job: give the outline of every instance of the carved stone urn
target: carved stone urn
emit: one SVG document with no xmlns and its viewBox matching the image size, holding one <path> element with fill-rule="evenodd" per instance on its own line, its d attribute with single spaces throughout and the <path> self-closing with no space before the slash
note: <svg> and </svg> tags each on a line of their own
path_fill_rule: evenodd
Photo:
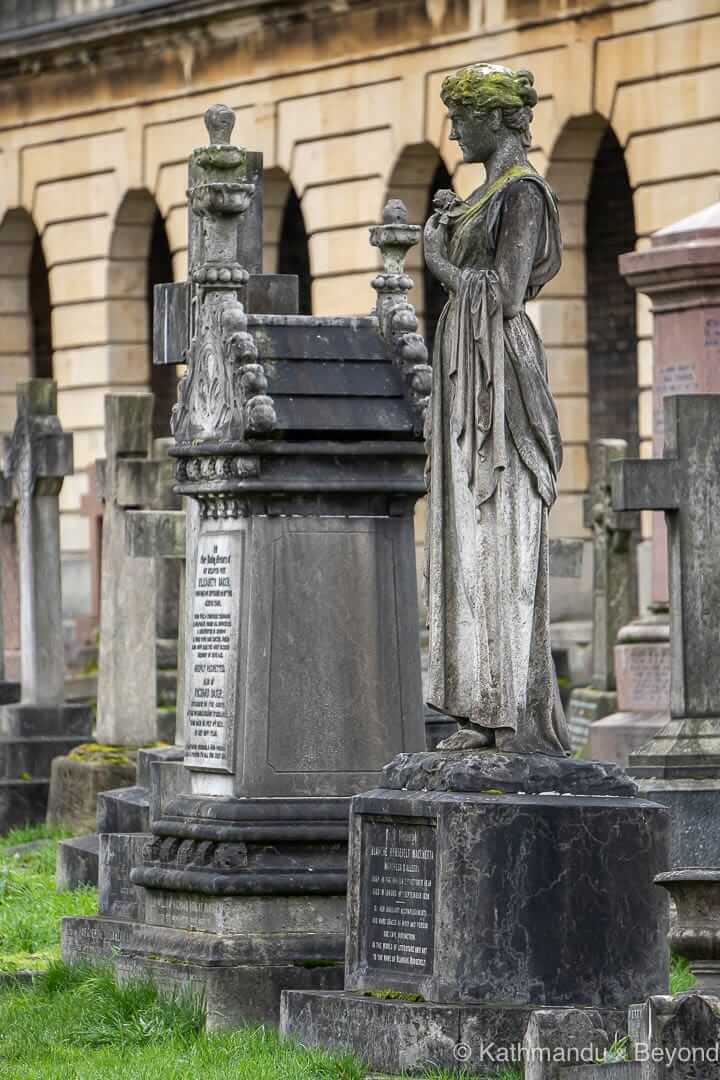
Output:
<svg viewBox="0 0 720 1080">
<path fill-rule="evenodd" d="M 704 994 L 720 995 L 720 868 L 682 868 L 656 876 L 655 883 L 667 889 L 676 907 L 677 917 L 673 922 L 667 939 L 672 951 L 685 957 L 698 981 L 698 991 Z"/>
</svg>

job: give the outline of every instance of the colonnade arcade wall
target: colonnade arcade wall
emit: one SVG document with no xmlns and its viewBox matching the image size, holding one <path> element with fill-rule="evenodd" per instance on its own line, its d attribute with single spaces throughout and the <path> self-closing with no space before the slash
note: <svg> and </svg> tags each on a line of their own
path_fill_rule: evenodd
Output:
<svg viewBox="0 0 720 1080">
<path fill-rule="evenodd" d="M 647 454 L 651 432 L 652 328 L 648 306 L 624 295 L 612 269 L 617 251 L 645 244 L 650 233 L 719 199 L 717 149 L 720 120 L 720 20 L 714 0 L 650 0 L 646 3 L 583 4 L 570 16 L 563 5 L 543 4 L 542 20 L 510 20 L 505 4 L 460 2 L 444 4 L 407 3 L 415 14 L 407 27 L 377 14 L 372 38 L 353 12 L 322 25 L 300 21 L 292 39 L 280 32 L 259 42 L 237 23 L 206 28 L 201 46 L 169 36 L 126 41 L 122 68 L 105 63 L 99 46 L 90 65 L 77 56 L 7 80 L 0 95 L 0 351 L 0 428 L 11 426 L 13 384 L 29 372 L 52 373 L 58 381 L 60 420 L 75 433 L 76 473 L 62 488 L 64 558 L 78 567 L 70 603 L 80 610 L 84 602 L 81 567 L 87 560 L 88 524 L 79 511 L 88 466 L 103 450 L 103 399 L 107 390 L 153 388 L 159 396 L 158 419 L 165 423 L 174 386 L 151 374 L 149 291 L 156 280 L 186 276 L 186 158 L 205 136 L 201 118 L 207 106 L 222 99 L 237 111 L 236 141 L 264 152 L 266 165 L 265 246 L 267 269 L 301 273 L 303 309 L 326 314 L 370 311 L 377 254 L 368 244 L 367 226 L 377 222 L 389 194 L 404 199 L 414 222 L 426 217 L 433 188 L 450 185 L 464 197 L 481 181 L 480 169 L 460 163 L 438 94 L 444 74 L 481 59 L 532 69 L 540 98 L 534 115 L 532 161 L 558 192 L 566 250 L 563 268 L 531 310 L 544 339 L 567 452 L 552 527 L 556 535 L 583 536 L 582 497 L 588 482 L 588 442 L 597 434 L 630 436 Z M 414 300 L 431 336 L 443 297 L 423 273 L 421 251 L 415 250 L 408 266 L 417 283 Z"/>
</svg>

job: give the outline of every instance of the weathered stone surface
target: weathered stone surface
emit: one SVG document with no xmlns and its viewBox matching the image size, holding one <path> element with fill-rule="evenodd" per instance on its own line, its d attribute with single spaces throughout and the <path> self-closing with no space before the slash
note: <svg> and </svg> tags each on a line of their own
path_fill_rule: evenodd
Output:
<svg viewBox="0 0 720 1080">
<path fill-rule="evenodd" d="M 650 997 L 643 1005 L 640 1012 L 635 1056 L 640 1057 L 639 1048 L 645 1060 L 640 1071 L 640 1080 L 716 1080 L 720 1066 L 720 999 L 693 991 L 673 996 L 661 995 Z"/>
<path fill-rule="evenodd" d="M 668 939 L 672 952 L 688 960 L 697 981 L 697 992 L 720 998 L 720 869 L 683 868 L 660 874 L 655 881 L 668 891 L 675 905 L 676 914 Z"/>
<path fill-rule="evenodd" d="M 119 980 L 147 977 L 168 993 L 195 992 L 204 998 L 208 1028 L 236 1027 L 251 1023 L 278 1024 L 280 994 L 284 987 L 338 989 L 342 986 L 343 935 L 307 932 L 300 934 L 214 934 L 156 926 L 109 917 L 69 917 L 62 921 L 62 957 L 68 963 L 106 963 L 112 959 Z"/>
<path fill-rule="evenodd" d="M 636 712 L 620 711 L 604 716 L 593 723 L 590 733 L 590 756 L 595 759 L 617 762 L 622 768 L 627 768 L 632 755 L 642 749 L 667 723 L 668 716 L 667 711 L 660 713 Z"/>
<path fill-rule="evenodd" d="M 52 763 L 50 796 L 48 801 L 47 820 L 49 825 L 63 825 L 81 831 L 91 831 L 95 829 L 96 819 L 96 803 L 98 792 L 134 783 L 136 771 L 134 762 L 123 763 L 103 761 L 74 760 L 68 757 L 56 756 Z"/>
<path fill-rule="evenodd" d="M 517 795 L 507 796 L 378 790 L 352 799 L 346 990 L 393 988 L 439 1002 L 624 1008 L 667 986 L 666 901 L 653 883 L 656 873 L 668 866 L 669 816 L 662 807 L 636 799 Z M 384 876 L 392 889 L 409 889 L 415 910 L 408 926 L 378 909 Z M 592 882 L 592 888 L 577 888 L 577 882 Z"/>
<path fill-rule="evenodd" d="M 21 614 L 22 701 L 28 704 L 57 705 L 62 703 L 64 695 L 64 658 L 60 569 L 59 513 L 58 497 L 64 477 L 73 472 L 73 443 L 71 435 L 63 433 L 57 415 L 57 388 L 52 380 L 34 379 L 17 386 L 18 416 L 12 438 L 4 437 L 3 472 L 11 481 L 19 509 L 19 563 Z"/>
<path fill-rule="evenodd" d="M 696 867 L 720 867 L 720 817 L 717 810 L 720 805 L 720 780 L 682 780 L 640 779 L 638 783 L 643 797 L 666 806 L 670 810 L 672 824 L 670 861 L 673 868 Z"/>
<path fill-rule="evenodd" d="M 490 751 L 442 752 L 399 755 L 383 769 L 383 788 L 396 789 L 483 793 L 490 788 L 501 794 L 522 792 L 528 794 L 556 793 L 560 794 L 633 796 L 637 794 L 637 785 L 614 763 L 580 761 L 561 757 L 504 753 Z"/>
<path fill-rule="evenodd" d="M 145 918 L 144 892 L 132 883 L 130 877 L 132 867 L 141 861 L 143 850 L 147 842 L 152 839 L 151 835 L 138 833 L 126 834 L 111 833 L 99 835 L 98 889 L 99 911 L 104 916 L 132 921 Z"/>
<path fill-rule="evenodd" d="M 96 833 L 123 833 L 148 832 L 150 828 L 149 795 L 147 788 L 137 785 L 116 789 L 112 789 L 98 793 L 96 807 Z"/>
<path fill-rule="evenodd" d="M 425 1075 L 428 1067 L 471 1070 L 473 1074 L 489 1075 L 522 1061 L 523 1040 L 533 1007 L 497 1004 L 456 1005 L 383 999 L 359 993 L 302 992 L 287 990 L 282 994 L 280 1020 L 281 1034 L 306 1046 L 318 1046 L 341 1052 L 352 1052 L 369 1068 L 381 1070 L 383 1075 Z M 603 1023 L 614 1027 L 616 1017 L 622 1025 L 622 1016 L 615 1010 L 597 1011 Z"/>
<path fill-rule="evenodd" d="M 105 506 L 102 543 L 102 591 L 97 728 L 97 741 L 111 745 L 137 746 L 153 742 L 156 736 L 155 715 L 156 704 L 155 629 L 156 580 L 154 560 L 133 560 L 127 554 L 125 548 L 125 510 L 142 504 L 138 468 L 151 456 L 153 395 L 149 394 L 108 395 L 105 400 L 106 457 L 104 490 Z"/>
<path fill-rule="evenodd" d="M 85 836 L 77 837 L 62 841 L 58 844 L 56 868 L 56 887 L 58 892 L 74 889 L 86 885 L 98 886 L 98 861 L 99 839 L 96 833 Z"/>
<path fill-rule="evenodd" d="M 611 1038 L 603 1026 L 602 1018 L 597 1011 L 574 1009 L 541 1009 L 531 1014 L 523 1044 L 525 1059 L 524 1080 L 562 1080 L 563 1074 L 562 1064 L 592 1062 L 599 1059 L 609 1048 Z"/>
</svg>

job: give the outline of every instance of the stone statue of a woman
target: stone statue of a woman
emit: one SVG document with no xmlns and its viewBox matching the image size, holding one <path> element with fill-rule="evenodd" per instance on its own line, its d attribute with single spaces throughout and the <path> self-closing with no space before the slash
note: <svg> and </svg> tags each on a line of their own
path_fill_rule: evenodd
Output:
<svg viewBox="0 0 720 1080">
<path fill-rule="evenodd" d="M 524 306 L 560 268 L 561 244 L 557 206 L 552 191 L 527 160 L 532 109 L 537 100 L 531 73 L 478 63 L 446 78 L 441 89 L 451 125 L 450 138 L 458 141 L 465 161 L 485 164 L 486 182 L 463 202 L 451 192 L 438 192 L 424 235 L 428 266 L 450 295 L 436 331 L 429 427 L 427 571 L 430 646 L 428 703 L 457 719 L 460 729 L 440 745 L 440 750 L 488 749 L 565 755 L 569 746 L 562 710 L 555 707 L 555 679 L 549 633 L 549 568 L 548 513 L 555 499 L 562 454 L 557 412 L 548 383 L 547 363 L 542 344 Z"/>
</svg>

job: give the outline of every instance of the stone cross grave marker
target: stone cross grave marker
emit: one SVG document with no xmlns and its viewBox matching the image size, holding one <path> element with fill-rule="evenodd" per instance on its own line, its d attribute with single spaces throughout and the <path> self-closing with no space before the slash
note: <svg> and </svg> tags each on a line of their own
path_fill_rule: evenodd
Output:
<svg viewBox="0 0 720 1080">
<path fill-rule="evenodd" d="M 105 402 L 106 457 L 102 472 L 105 509 L 103 532 L 101 620 L 97 736 L 100 742 L 112 745 L 139 746 L 154 742 L 157 738 L 156 619 L 157 571 L 153 560 L 135 561 L 126 551 L 125 532 L 127 512 L 134 507 L 173 505 L 170 477 L 173 467 L 168 460 L 152 459 L 152 422 L 153 394 L 107 395 Z"/>
<path fill-rule="evenodd" d="M 627 455 L 627 444 L 624 440 L 602 439 L 592 444 L 591 489 L 585 501 L 585 527 L 593 531 L 593 581 L 592 680 L 590 686 L 573 690 L 568 715 L 568 723 L 573 749 L 579 749 L 587 743 L 593 723 L 616 709 L 617 703 L 614 657 L 614 649 L 619 631 L 637 612 L 637 582 L 635 534 L 639 527 L 639 513 L 613 510 L 611 496 L 611 463 Z"/>
<path fill-rule="evenodd" d="M 613 466 L 613 505 L 619 510 L 664 510 L 668 531 L 671 637 L 671 722 L 631 759 L 632 772 L 638 776 L 698 779 L 720 777 L 720 666 L 718 648 L 720 625 L 720 395 L 680 395 L 665 399 L 665 451 L 662 459 L 620 461 Z"/>
<path fill-rule="evenodd" d="M 37 821 L 45 818 L 51 759 L 69 751 L 90 734 L 91 716 L 88 706 L 64 703 L 65 662 L 62 611 L 59 512 L 59 493 L 65 476 L 73 473 L 73 436 L 62 431 L 58 418 L 56 384 L 50 380 L 36 379 L 17 385 L 17 421 L 12 435 L 3 438 L 3 472 L 10 480 L 19 511 L 19 568 L 21 616 L 21 698 L 18 704 L 3 705 L 0 711 L 0 831 L 24 821 Z"/>
</svg>

